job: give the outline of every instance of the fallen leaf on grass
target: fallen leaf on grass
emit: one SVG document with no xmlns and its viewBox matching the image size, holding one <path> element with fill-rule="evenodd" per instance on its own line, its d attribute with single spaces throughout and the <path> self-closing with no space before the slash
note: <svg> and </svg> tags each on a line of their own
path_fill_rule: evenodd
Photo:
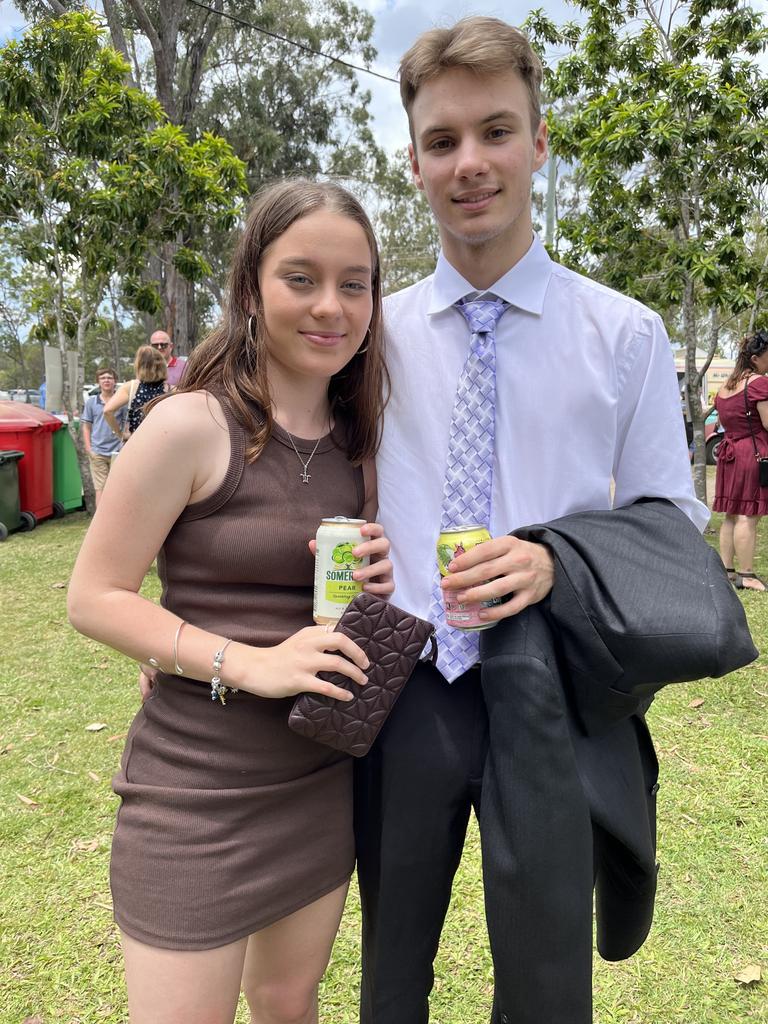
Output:
<svg viewBox="0 0 768 1024">
<path fill-rule="evenodd" d="M 107 738 L 107 742 L 111 743 L 125 738 L 127 734 L 125 732 L 120 734 L 116 734 L 111 736 Z"/>
<path fill-rule="evenodd" d="M 33 808 L 39 807 L 39 803 L 32 799 L 24 795 L 17 793 L 18 799 L 26 806 Z"/>
<path fill-rule="evenodd" d="M 14 749 L 14 744 L 10 743 L 1 748 L 0 749 L 0 755 L 4 755 Z"/>
<path fill-rule="evenodd" d="M 87 840 L 77 840 L 73 841 L 70 847 L 70 853 L 73 854 L 84 852 L 94 852 L 99 849 L 101 843 L 100 839 Z"/>
<path fill-rule="evenodd" d="M 66 589 L 67 585 L 67 582 L 58 582 L 51 585 L 51 589 Z"/>
<path fill-rule="evenodd" d="M 705 698 L 696 698 L 689 703 L 688 707 L 693 709 L 701 707 L 705 702 Z"/>
<path fill-rule="evenodd" d="M 94 772 L 89 770 L 87 773 L 88 777 L 91 779 L 95 782 L 99 782 L 100 778 L 98 774 Z"/>
<path fill-rule="evenodd" d="M 739 983 L 746 986 L 758 983 L 762 980 L 761 968 L 756 965 L 749 965 L 733 977 Z"/>
<path fill-rule="evenodd" d="M 108 727 L 106 723 L 95 722 L 88 725 L 85 728 L 86 731 L 94 732 L 103 730 Z"/>
</svg>

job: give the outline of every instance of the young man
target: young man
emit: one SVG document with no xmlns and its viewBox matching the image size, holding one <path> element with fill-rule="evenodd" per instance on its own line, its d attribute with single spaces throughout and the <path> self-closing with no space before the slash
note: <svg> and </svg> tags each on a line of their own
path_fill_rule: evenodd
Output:
<svg viewBox="0 0 768 1024">
<path fill-rule="evenodd" d="M 116 375 L 114 370 L 105 366 L 99 368 L 96 375 L 100 393 L 88 397 L 80 419 L 85 447 L 89 456 L 91 473 L 94 485 L 96 506 L 98 507 L 112 464 L 113 457 L 119 452 L 122 442 L 104 419 L 104 405 L 114 395 L 116 384 Z M 121 430 L 124 424 L 126 410 L 121 410 L 117 417 Z"/>
<path fill-rule="evenodd" d="M 186 358 L 173 356 L 173 342 L 168 334 L 162 330 L 156 330 L 150 337 L 150 345 L 161 353 L 167 362 L 167 382 L 170 388 L 175 388 L 179 383 L 186 367 Z"/>
<path fill-rule="evenodd" d="M 548 548 L 509 536 L 510 530 L 584 510 L 609 510 L 613 505 L 624 506 L 643 496 L 666 496 L 703 528 L 708 514 L 693 495 L 671 350 L 660 318 L 646 307 L 553 263 L 532 231 L 531 178 L 547 161 L 547 130 L 540 113 L 541 65 L 521 32 L 493 18 L 474 17 L 421 36 L 401 61 L 401 96 L 409 118 L 413 180 L 425 193 L 439 227 L 442 251 L 434 274 L 386 300 L 387 346 L 392 388 L 378 464 L 379 513 L 391 539 L 398 606 L 436 622 L 441 652 L 437 668 L 421 663 L 398 701 L 371 754 L 360 764 L 356 781 L 358 866 L 364 913 L 362 1024 L 426 1024 L 436 950 L 472 806 L 477 813 L 488 744 L 488 718 L 481 690 L 477 636 L 445 627 L 435 557 L 436 534 L 446 525 L 489 524 L 492 539 L 454 561 L 447 583 L 459 600 L 504 598 L 483 614 L 489 622 L 513 615 L 549 594 L 554 566 Z M 495 1010 L 495 1021 L 583 1024 L 583 1014 L 552 1016 L 543 1011 L 518 1016 Z"/>
</svg>

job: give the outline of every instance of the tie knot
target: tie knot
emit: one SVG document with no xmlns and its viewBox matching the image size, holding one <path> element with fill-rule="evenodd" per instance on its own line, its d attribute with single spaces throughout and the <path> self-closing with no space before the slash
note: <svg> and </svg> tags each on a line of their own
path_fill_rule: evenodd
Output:
<svg viewBox="0 0 768 1024">
<path fill-rule="evenodd" d="M 475 334 L 485 334 L 494 332 L 497 323 L 510 304 L 504 300 L 499 298 L 494 299 L 460 300 L 455 307 L 460 311 L 467 321 L 471 332 Z"/>
</svg>

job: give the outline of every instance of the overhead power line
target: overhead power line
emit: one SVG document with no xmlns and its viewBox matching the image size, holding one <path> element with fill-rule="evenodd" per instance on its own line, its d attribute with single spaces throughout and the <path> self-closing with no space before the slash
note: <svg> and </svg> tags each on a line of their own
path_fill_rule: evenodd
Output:
<svg viewBox="0 0 768 1024">
<path fill-rule="evenodd" d="M 187 2 L 197 7 L 251 29 L 261 34 L 293 46 L 304 52 L 331 62 L 336 63 L 353 70 L 390 82 L 399 84 L 398 80 L 391 77 L 351 63 L 335 56 L 323 53 L 297 41 L 260 27 L 240 17 L 224 11 L 220 11 L 197 0 L 187 0 Z"/>
</svg>

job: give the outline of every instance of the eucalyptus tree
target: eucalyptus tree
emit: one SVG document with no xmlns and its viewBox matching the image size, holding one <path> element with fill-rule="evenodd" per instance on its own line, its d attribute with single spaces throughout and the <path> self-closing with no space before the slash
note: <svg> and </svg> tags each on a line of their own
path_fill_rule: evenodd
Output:
<svg viewBox="0 0 768 1024">
<path fill-rule="evenodd" d="M 251 193 L 267 181 L 297 174 L 348 176 L 372 180 L 387 164 L 370 128 L 370 94 L 362 88 L 351 64 L 371 65 L 376 55 L 371 42 L 374 18 L 349 0 L 226 0 L 101 0 L 113 45 L 128 61 L 132 83 L 159 101 L 170 122 L 181 126 L 193 137 L 207 130 L 227 139 L 244 163 Z M 206 254 L 213 272 L 196 285 L 176 273 L 174 254 L 182 240 L 169 239 L 150 261 L 145 277 L 160 281 L 166 327 L 173 333 L 177 351 L 186 351 L 196 343 L 195 291 L 201 307 L 219 302 L 233 239 L 227 232 L 214 235 Z M 17 6 L 36 19 L 74 4 L 75 0 L 19 0 Z M 200 297 L 201 286 L 211 294 Z"/>
<path fill-rule="evenodd" d="M 157 289 L 141 279 L 148 252 L 168 239 L 189 239 L 174 253 L 174 266 L 189 278 L 202 277 L 210 268 L 198 245 L 200 224 L 230 227 L 235 221 L 245 184 L 243 167 L 224 140 L 205 133 L 192 144 L 181 128 L 167 121 L 157 101 L 126 84 L 127 65 L 121 55 L 105 44 L 99 27 L 90 12 L 78 12 L 39 22 L 23 36 L 0 49 L 0 159 L 6 171 L 0 183 L 0 223 L 13 224 L 16 258 L 49 274 L 52 287 L 51 328 L 60 351 L 64 384 L 63 405 L 71 420 L 83 387 L 83 362 L 88 328 L 95 320 L 113 275 L 121 276 L 124 294 L 135 308 L 153 311 L 161 307 Z M 74 431 L 88 501 L 92 497 L 85 453 L 80 438 Z M 80 356 L 77 380 L 70 380 L 68 353 L 73 348 Z"/>
<path fill-rule="evenodd" d="M 577 0 L 572 4 L 585 15 L 584 24 L 558 27 L 540 10 L 532 13 L 526 26 L 543 50 L 548 44 L 571 51 L 544 75 L 546 91 L 554 100 L 570 100 L 568 112 L 551 116 L 550 134 L 553 152 L 580 167 L 583 207 L 560 220 L 561 257 L 575 266 L 596 269 L 603 281 L 635 296 L 663 312 L 679 307 L 686 352 L 685 399 L 693 422 L 695 446 L 694 477 L 698 497 L 706 496 L 704 432 L 700 385 L 707 365 L 696 367 L 696 347 L 704 347 L 712 359 L 725 321 L 753 305 L 766 284 L 766 269 L 749 230 L 757 195 L 768 179 L 768 82 L 757 58 L 766 48 L 768 33 L 759 12 L 739 0 L 599 0 Z"/>
</svg>

